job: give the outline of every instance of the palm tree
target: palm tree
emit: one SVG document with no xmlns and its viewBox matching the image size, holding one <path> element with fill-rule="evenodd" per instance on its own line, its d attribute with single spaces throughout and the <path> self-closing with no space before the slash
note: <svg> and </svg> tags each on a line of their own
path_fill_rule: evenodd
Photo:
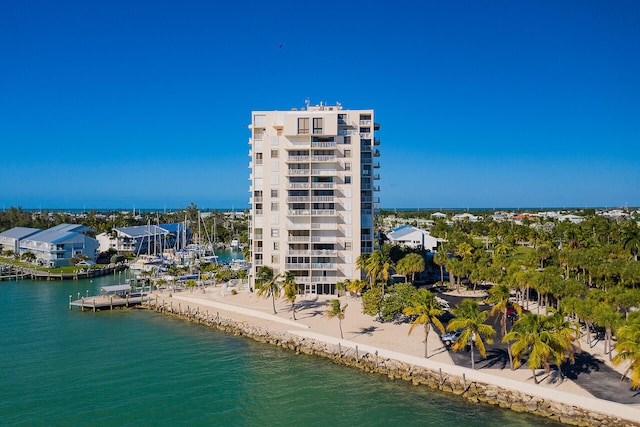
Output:
<svg viewBox="0 0 640 427">
<path fill-rule="evenodd" d="M 425 358 L 428 358 L 428 337 L 432 324 L 436 327 L 443 333 L 445 329 L 441 322 L 437 317 L 443 313 L 440 303 L 435 299 L 435 295 L 425 289 L 419 289 L 415 294 L 410 306 L 403 309 L 404 315 L 417 316 L 413 321 L 408 333 L 410 335 L 414 327 L 421 324 L 424 325 L 425 339 Z"/>
<path fill-rule="evenodd" d="M 550 316 L 526 313 L 514 323 L 511 329 L 503 338 L 503 342 L 513 342 L 510 347 L 514 357 L 514 368 L 518 368 L 521 363 L 520 359 L 524 354 L 529 353 L 527 364 L 532 371 L 534 382 L 538 384 L 535 370 L 543 366 L 548 373 L 550 369 L 550 362 L 554 361 L 559 367 L 565 359 L 566 351 L 570 350 L 570 359 L 573 360 L 572 342 L 573 332 L 567 325 L 561 314 L 555 313 Z"/>
<path fill-rule="evenodd" d="M 622 232 L 622 245 L 626 250 L 630 251 L 636 262 L 638 259 L 638 254 L 640 251 L 640 228 L 634 223 L 636 222 L 631 222 L 629 225 L 625 226 Z"/>
<path fill-rule="evenodd" d="M 505 284 L 500 283 L 494 286 L 488 291 L 490 295 L 485 301 L 485 303 L 494 304 L 490 311 L 490 316 L 496 316 L 501 315 L 500 321 L 501 333 L 503 337 L 507 332 L 507 310 L 511 305 L 520 316 L 522 312 L 522 308 L 516 303 L 510 301 L 510 288 Z M 513 359 L 510 347 L 507 347 L 509 357 L 510 367 L 513 371 Z"/>
<path fill-rule="evenodd" d="M 350 281 L 348 285 L 347 286 L 347 290 L 357 296 L 358 294 L 362 292 L 367 283 L 366 281 L 359 279 L 355 279 L 357 280 Z"/>
<path fill-rule="evenodd" d="M 412 282 L 416 281 L 415 280 L 415 274 L 423 272 L 425 269 L 425 265 L 424 258 L 420 254 L 416 253 L 411 253 L 400 259 L 397 265 L 397 269 L 398 273 L 405 275 L 405 283 L 406 281 L 406 276 L 412 273 Z"/>
<path fill-rule="evenodd" d="M 280 297 L 281 289 L 281 285 L 279 281 L 279 276 L 274 276 L 273 270 L 267 266 L 261 266 L 256 275 L 257 296 L 264 296 L 265 298 L 272 297 L 273 313 L 277 314 L 275 303 L 275 298 Z"/>
<path fill-rule="evenodd" d="M 295 280 L 295 276 L 291 272 L 287 271 L 283 275 L 282 285 L 284 290 L 284 294 L 287 301 L 291 303 L 291 307 L 292 315 L 293 320 L 297 320 L 295 314 L 295 301 L 297 297 L 298 291 L 298 286 Z"/>
<path fill-rule="evenodd" d="M 493 343 L 493 335 L 496 333 L 493 327 L 485 323 L 489 315 L 489 311 L 480 311 L 478 301 L 471 299 L 465 299 L 455 308 L 450 311 L 457 317 L 450 321 L 447 329 L 451 331 L 462 329 L 462 333 L 453 345 L 452 350 L 457 351 L 466 347 L 469 342 L 471 345 L 471 355 L 472 369 L 475 369 L 474 352 L 474 344 L 478 349 L 482 357 L 486 357 L 486 351 L 483 339 L 489 344 Z"/>
<path fill-rule="evenodd" d="M 360 270 L 365 273 L 365 274 L 370 280 L 370 284 L 373 285 L 373 281 L 374 279 L 373 277 L 369 275 L 368 266 L 368 260 L 370 255 L 368 254 L 361 254 L 356 260 L 356 267 Z"/>
<path fill-rule="evenodd" d="M 439 266 L 440 270 L 440 282 L 444 283 L 444 266 L 449 257 L 448 253 L 442 248 L 444 247 L 440 247 L 440 250 L 437 250 L 433 257 L 433 262 Z"/>
<path fill-rule="evenodd" d="M 620 323 L 622 316 L 619 312 L 607 303 L 601 303 L 596 306 L 594 314 L 594 321 L 600 326 L 605 328 L 605 346 L 604 350 L 606 355 L 608 353 L 610 362 L 612 359 L 612 348 L 611 344 L 612 330 Z"/>
<path fill-rule="evenodd" d="M 329 307 L 325 313 L 329 318 L 337 317 L 339 321 L 340 335 L 342 340 L 344 338 L 343 335 L 342 327 L 341 323 L 345 316 L 346 310 L 348 304 L 341 306 L 339 299 L 333 299 L 329 301 Z"/>
<path fill-rule="evenodd" d="M 617 366 L 625 361 L 629 363 L 621 378 L 624 379 L 630 373 L 631 384 L 633 389 L 637 389 L 640 385 L 640 317 L 636 312 L 631 315 L 628 322 L 617 330 L 617 343 L 616 348 L 618 352 L 613 358 L 613 363 Z"/>
<path fill-rule="evenodd" d="M 340 296 L 341 291 L 345 292 L 345 296 L 346 295 L 346 291 L 348 291 L 351 284 L 351 280 L 347 278 L 344 281 L 340 281 L 336 283 L 336 291 L 338 292 L 338 296 Z"/>
</svg>

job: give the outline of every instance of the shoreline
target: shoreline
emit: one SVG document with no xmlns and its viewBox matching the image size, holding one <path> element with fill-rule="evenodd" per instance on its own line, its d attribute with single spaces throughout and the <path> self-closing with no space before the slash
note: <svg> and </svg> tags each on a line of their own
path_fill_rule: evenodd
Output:
<svg viewBox="0 0 640 427">
<path fill-rule="evenodd" d="M 337 363 L 386 376 L 391 379 L 402 379 L 417 385 L 424 385 L 460 396 L 472 402 L 483 402 L 520 412 L 527 412 L 567 424 L 580 425 L 617 425 L 640 426 L 640 407 L 597 399 L 567 379 L 558 384 L 547 376 L 541 376 L 541 385 L 525 382 L 531 379 L 531 372 L 527 370 L 494 369 L 474 370 L 453 364 L 448 352 L 437 348 L 441 341 L 435 332 L 430 332 L 428 342 L 430 358 L 423 358 L 424 346 L 422 328 L 417 328 L 413 335 L 406 335 L 409 325 L 379 324 L 366 315 L 357 316 L 359 299 L 353 298 L 346 300 L 350 307 L 342 327 L 353 335 L 350 339 L 339 339 L 337 321 L 322 316 L 327 298 L 305 298 L 298 301 L 298 321 L 289 320 L 288 304 L 277 301 L 281 311 L 276 315 L 272 314 L 271 300 L 257 297 L 253 294 L 223 295 L 218 287 L 205 292 L 155 293 L 155 297 L 144 308 L 215 328 L 223 332 L 250 338 L 256 341 L 282 347 L 292 351 L 327 358 Z M 363 320 L 370 326 L 362 328 Z"/>
</svg>

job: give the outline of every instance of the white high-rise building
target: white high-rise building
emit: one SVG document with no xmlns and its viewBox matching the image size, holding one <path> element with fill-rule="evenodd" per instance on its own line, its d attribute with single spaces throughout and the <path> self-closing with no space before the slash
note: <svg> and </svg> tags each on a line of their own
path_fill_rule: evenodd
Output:
<svg viewBox="0 0 640 427">
<path fill-rule="evenodd" d="M 335 294 L 335 284 L 346 279 L 360 278 L 361 273 L 356 267 L 356 260 L 360 254 L 373 252 L 374 239 L 374 210 L 379 199 L 373 195 L 380 189 L 376 182 L 379 178 L 379 142 L 374 133 L 380 126 L 374 122 L 374 110 L 343 110 L 341 106 L 320 105 L 289 111 L 253 111 L 250 144 L 251 217 L 250 228 L 251 261 L 250 282 L 254 288 L 256 271 L 262 266 L 270 266 L 277 275 L 289 270 L 295 277 L 301 294 Z"/>
</svg>

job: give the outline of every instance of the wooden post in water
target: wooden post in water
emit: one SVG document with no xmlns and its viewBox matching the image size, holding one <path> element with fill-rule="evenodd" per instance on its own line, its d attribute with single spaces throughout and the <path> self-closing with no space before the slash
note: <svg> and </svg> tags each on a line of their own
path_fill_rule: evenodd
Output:
<svg viewBox="0 0 640 427">
<path fill-rule="evenodd" d="M 359 362 L 358 348 L 357 344 L 355 348 L 356 352 L 356 364 L 360 363 Z"/>
<path fill-rule="evenodd" d="M 339 354 L 339 358 L 342 358 L 341 344 L 342 343 L 338 342 L 338 348 Z"/>
<path fill-rule="evenodd" d="M 72 308 L 71 302 L 72 304 L 72 296 L 70 293 L 69 298 L 69 308 L 70 312 Z"/>
<path fill-rule="evenodd" d="M 86 295 L 88 298 L 89 294 L 89 290 L 86 290 Z"/>
<path fill-rule="evenodd" d="M 82 298 L 81 301 L 81 311 L 84 311 L 84 298 Z"/>
<path fill-rule="evenodd" d="M 113 310 L 113 296 L 110 296 L 110 310 Z"/>
<path fill-rule="evenodd" d="M 95 297 L 93 300 L 93 311 L 94 313 L 96 312 L 96 308 Z"/>
<path fill-rule="evenodd" d="M 78 299 L 82 298 L 81 297 L 81 295 L 79 291 L 78 293 Z"/>
</svg>

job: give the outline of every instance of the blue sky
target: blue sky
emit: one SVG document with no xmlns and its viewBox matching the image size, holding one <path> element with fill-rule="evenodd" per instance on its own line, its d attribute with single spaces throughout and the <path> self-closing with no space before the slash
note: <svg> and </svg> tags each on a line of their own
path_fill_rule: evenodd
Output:
<svg viewBox="0 0 640 427">
<path fill-rule="evenodd" d="M 244 207 L 248 205 L 248 128 L 252 110 L 285 110 L 303 106 L 307 97 L 312 104 L 341 102 L 345 109 L 375 108 L 380 128 L 382 207 L 531 207 L 640 206 L 640 1 L 372 1 L 280 2 L 138 1 L 8 1 L 0 2 L 0 204 L 33 208 L 183 207 L 192 202 L 203 208 Z"/>
</svg>

